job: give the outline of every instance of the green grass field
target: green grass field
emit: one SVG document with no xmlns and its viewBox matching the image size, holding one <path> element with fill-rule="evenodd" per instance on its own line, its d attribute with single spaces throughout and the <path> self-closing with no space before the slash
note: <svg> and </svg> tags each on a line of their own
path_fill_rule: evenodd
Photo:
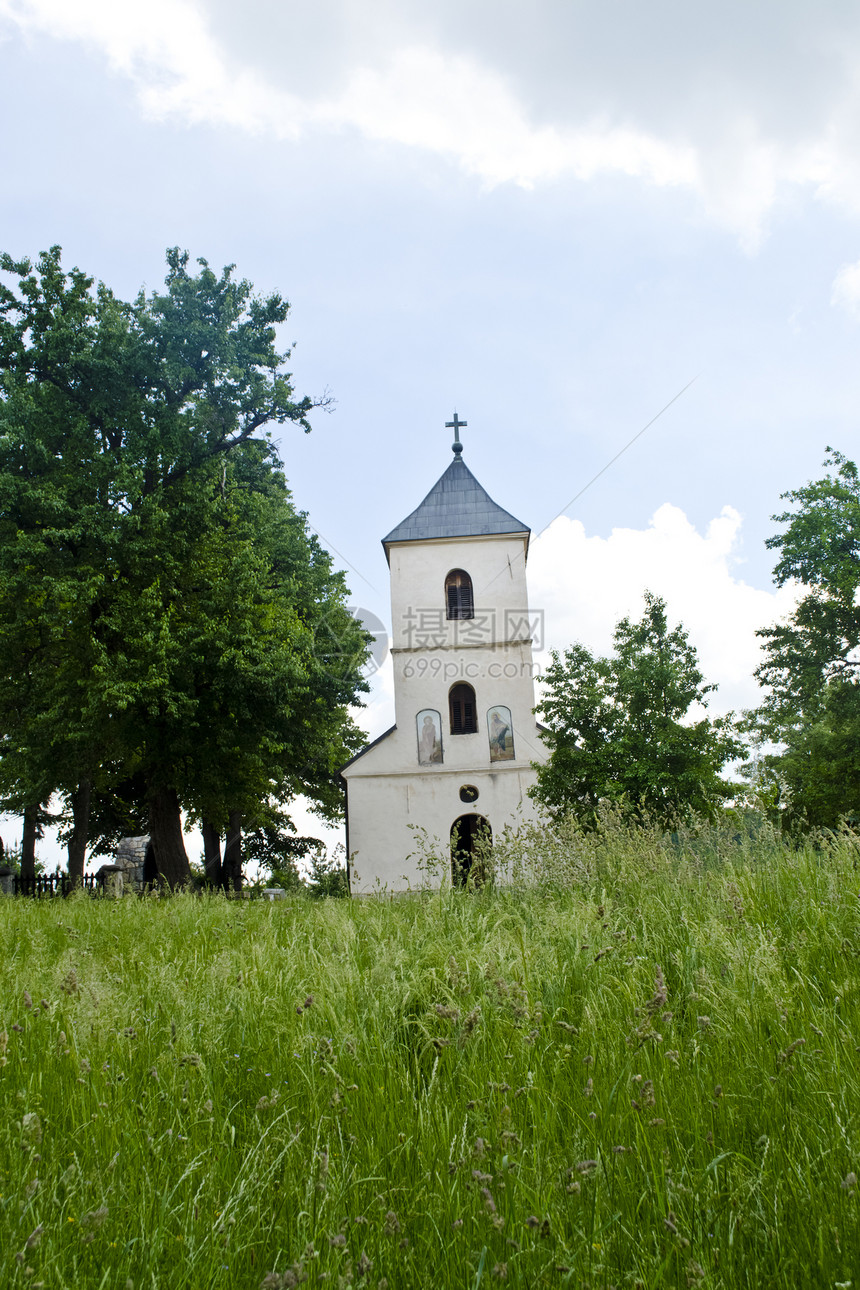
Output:
<svg viewBox="0 0 860 1290">
<path fill-rule="evenodd" d="M 853 840 L 797 851 L 766 837 L 749 846 L 716 837 L 678 848 L 646 833 L 615 831 L 607 839 L 561 841 L 541 866 L 538 842 L 522 847 L 540 881 L 472 894 L 271 903 L 193 897 L 0 901 L 2 960 L 0 1191 L 3 1286 L 172 1288 L 328 1286 L 398 1287 L 583 1286 L 782 1287 L 860 1285 L 860 1053 L 858 846 Z"/>
</svg>

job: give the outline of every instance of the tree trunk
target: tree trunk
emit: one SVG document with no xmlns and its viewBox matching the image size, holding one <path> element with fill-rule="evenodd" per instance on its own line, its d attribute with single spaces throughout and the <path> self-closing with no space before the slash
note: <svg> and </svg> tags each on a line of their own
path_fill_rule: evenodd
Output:
<svg viewBox="0 0 860 1290">
<path fill-rule="evenodd" d="M 188 857 L 185 849 L 178 796 L 173 788 L 151 789 L 148 800 L 150 833 L 159 879 L 173 889 L 181 887 L 190 882 L 191 874 Z"/>
<path fill-rule="evenodd" d="M 23 818 L 21 857 L 21 877 L 27 879 L 34 879 L 36 874 L 35 865 L 35 844 L 40 832 L 38 825 L 39 805 L 25 807 Z"/>
<path fill-rule="evenodd" d="M 91 781 L 85 779 L 80 782 L 76 789 L 70 795 L 73 814 L 73 827 L 68 842 L 68 870 L 71 888 L 82 886 L 86 850 L 88 841 L 90 808 L 92 789 Z"/>
<path fill-rule="evenodd" d="M 207 881 L 213 888 L 220 888 L 223 882 L 220 832 L 210 819 L 204 817 L 201 822 L 201 828 L 204 845 L 204 864 Z"/>
<path fill-rule="evenodd" d="M 228 819 L 228 828 L 225 842 L 223 863 L 222 870 L 225 889 L 239 892 L 242 888 L 242 861 L 241 830 L 242 818 L 240 813 L 236 811 L 230 811 Z"/>
</svg>

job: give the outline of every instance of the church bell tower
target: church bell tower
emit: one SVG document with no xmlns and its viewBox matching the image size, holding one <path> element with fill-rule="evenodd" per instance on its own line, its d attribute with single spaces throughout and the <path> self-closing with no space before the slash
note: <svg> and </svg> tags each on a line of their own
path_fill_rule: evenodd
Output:
<svg viewBox="0 0 860 1290">
<path fill-rule="evenodd" d="M 548 757 L 533 712 L 532 618 L 527 601 L 526 566 L 530 529 L 491 499 L 463 461 L 459 432 L 467 423 L 455 416 L 446 426 L 454 430 L 453 460 L 419 506 L 382 540 L 390 570 L 395 706 L 395 725 L 354 757 L 340 772 L 347 785 L 347 833 L 352 893 L 384 887 L 394 891 L 419 886 L 429 878 L 418 865 L 418 831 L 424 831 L 445 864 L 429 880 L 460 883 L 480 878 L 481 858 L 502 828 L 535 815 L 527 791 L 536 778 L 532 763 Z"/>
</svg>

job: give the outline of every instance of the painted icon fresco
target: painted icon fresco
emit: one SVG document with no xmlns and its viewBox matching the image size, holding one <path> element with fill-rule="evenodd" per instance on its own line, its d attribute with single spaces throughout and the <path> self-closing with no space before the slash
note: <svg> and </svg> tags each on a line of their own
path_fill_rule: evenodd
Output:
<svg viewBox="0 0 860 1290">
<path fill-rule="evenodd" d="M 441 724 L 441 717 L 438 711 L 432 710 L 422 710 L 417 715 L 418 759 L 420 765 L 442 764 L 443 760 L 443 754 Z"/>
<path fill-rule="evenodd" d="M 497 705 L 490 708 L 487 715 L 489 739 L 490 757 L 491 763 L 515 759 L 512 721 L 510 709 L 502 705 Z"/>
</svg>

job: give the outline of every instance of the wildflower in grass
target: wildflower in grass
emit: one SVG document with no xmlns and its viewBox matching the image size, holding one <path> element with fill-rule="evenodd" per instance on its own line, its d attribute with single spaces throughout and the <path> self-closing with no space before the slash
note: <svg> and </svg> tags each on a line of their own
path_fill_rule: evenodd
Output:
<svg viewBox="0 0 860 1290">
<path fill-rule="evenodd" d="M 62 990 L 69 996 L 77 994 L 79 989 L 79 985 L 77 975 L 74 967 L 71 967 L 68 972 L 61 985 Z"/>
<path fill-rule="evenodd" d="M 23 996 L 24 1007 L 31 1011 L 33 1007 L 32 999 L 28 991 L 24 989 Z"/>
<path fill-rule="evenodd" d="M 25 1249 L 29 1249 L 37 1247 L 41 1240 L 43 1234 L 44 1228 L 40 1223 L 28 1237 L 25 1243 Z"/>
<path fill-rule="evenodd" d="M 401 1226 L 398 1218 L 396 1214 L 393 1210 L 388 1210 L 384 1219 L 383 1225 L 386 1235 L 392 1235 L 401 1231 Z"/>
<path fill-rule="evenodd" d="M 472 1153 L 475 1157 L 480 1158 L 484 1156 L 486 1149 L 486 1143 L 484 1139 L 480 1137 L 477 1137 L 474 1144 Z"/>
<path fill-rule="evenodd" d="M 579 1036 L 579 1031 L 577 1027 L 561 1020 L 557 1020 L 556 1024 L 566 1032 L 575 1036 Z"/>
<path fill-rule="evenodd" d="M 575 1167 L 576 1171 L 583 1175 L 590 1176 L 598 1167 L 599 1162 L 594 1159 L 587 1159 L 577 1163 Z"/>
<path fill-rule="evenodd" d="M 17 1023 L 13 1023 L 11 1028 L 13 1032 L 17 1033 L 21 1033 L 23 1031 L 23 1027 Z"/>
<path fill-rule="evenodd" d="M 698 1287 L 705 1278 L 705 1270 L 696 1261 L 692 1260 L 687 1264 L 687 1287 Z"/>
<path fill-rule="evenodd" d="M 493 1266 L 492 1273 L 493 1277 L 500 1280 L 506 1280 L 508 1273 L 508 1267 L 506 1262 L 499 1262 Z"/>
<path fill-rule="evenodd" d="M 462 1219 L 455 1219 L 452 1224 L 452 1229 L 456 1231 L 461 1229 L 464 1224 Z"/>
<path fill-rule="evenodd" d="M 490 1214 L 495 1214 L 497 1211 L 494 1199 L 488 1188 L 485 1186 L 481 1188 L 481 1194 L 483 1198 L 485 1207 Z"/>
<path fill-rule="evenodd" d="M 857 1184 L 857 1175 L 853 1172 L 849 1172 L 841 1184 L 842 1188 L 847 1191 L 852 1193 L 855 1191 Z"/>
<path fill-rule="evenodd" d="M 346 1236 L 342 1233 L 338 1233 L 328 1237 L 330 1247 L 340 1248 L 346 1246 Z"/>
<path fill-rule="evenodd" d="M 594 1057 L 591 1055 L 586 1055 L 583 1059 L 583 1064 L 588 1065 L 592 1065 L 594 1062 Z"/>
<path fill-rule="evenodd" d="M 587 1097 L 591 1097 L 593 1093 L 593 1079 L 589 1078 L 584 1088 L 584 1095 Z"/>
<path fill-rule="evenodd" d="M 697 1016 L 697 1022 L 699 1029 L 705 1031 L 711 1027 L 711 1018 L 707 1015 Z"/>
</svg>

